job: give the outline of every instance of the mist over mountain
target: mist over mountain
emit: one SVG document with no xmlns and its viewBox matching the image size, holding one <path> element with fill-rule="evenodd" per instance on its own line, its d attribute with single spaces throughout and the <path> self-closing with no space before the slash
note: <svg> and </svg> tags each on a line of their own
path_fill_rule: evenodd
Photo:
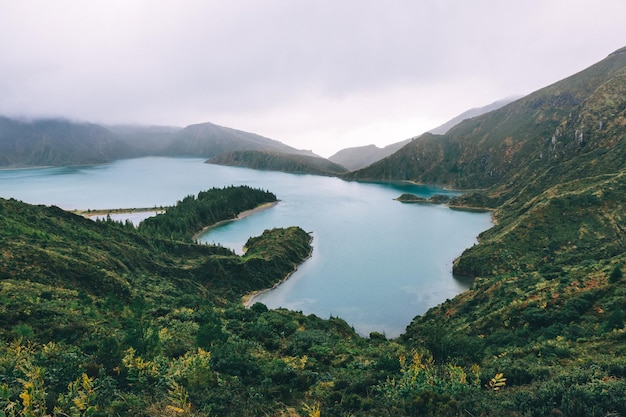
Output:
<svg viewBox="0 0 626 417">
<path fill-rule="evenodd" d="M 166 147 L 172 142 L 176 133 L 183 129 L 182 127 L 168 126 L 152 126 L 130 125 L 111 125 L 105 126 L 122 140 L 131 146 L 145 153 L 153 153 Z"/>
<path fill-rule="evenodd" d="M 0 166 L 11 167 L 58 165 L 77 165 L 109 162 L 118 159 L 152 155 L 169 156 L 184 156 L 212 158 L 235 151 L 258 151 L 319 157 L 310 151 L 296 149 L 275 140 L 251 133 L 209 123 L 194 124 L 184 128 L 172 126 L 113 125 L 103 126 L 91 123 L 83 123 L 60 119 L 22 120 L 3 117 L 0 123 L 0 145 L 3 152 L 0 158 Z M 412 138 L 380 148 L 373 145 L 344 149 L 327 159 L 351 171 L 360 169 L 391 155 L 410 142 Z M 506 103 L 504 100 L 482 108 L 471 110 L 436 129 L 439 131 L 460 118 L 479 113 Z M 308 166 L 305 170 L 325 175 L 343 173 L 345 169 L 336 167 L 319 170 L 319 161 L 312 160 L 317 167 Z M 286 166 L 282 163 L 274 166 Z"/>
<path fill-rule="evenodd" d="M 107 128 L 92 123 L 79 123 L 61 119 L 19 120 L 0 117 L 0 166 L 7 167 L 41 166 L 56 165 L 73 165 L 103 163 L 116 159 L 137 156 L 138 152 Z"/>
<path fill-rule="evenodd" d="M 310 151 L 299 150 L 272 139 L 266 138 L 262 136 L 230 128 L 220 126 L 210 123 L 203 123 L 188 126 L 175 133 L 170 143 L 160 151 L 163 155 L 174 156 L 193 156 L 209 158 L 217 156 L 227 152 L 240 151 L 258 150 L 306 155 L 315 155 Z"/>
<path fill-rule="evenodd" d="M 210 158 L 229 152 L 246 150 L 265 151 L 312 156 L 317 156 L 310 151 L 298 150 L 280 142 L 251 133 L 207 123 L 192 125 L 187 127 L 119 125 L 103 126 L 91 123 L 76 122 L 63 119 L 45 119 L 23 120 L 0 117 L 0 167 L 11 167 L 78 165 L 104 163 L 119 159 L 147 156 L 180 156 Z"/>
</svg>

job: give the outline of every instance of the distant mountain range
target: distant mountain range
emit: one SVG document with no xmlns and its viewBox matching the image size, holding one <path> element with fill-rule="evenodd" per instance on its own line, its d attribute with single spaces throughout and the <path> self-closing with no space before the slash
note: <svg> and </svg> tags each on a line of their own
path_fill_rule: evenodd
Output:
<svg viewBox="0 0 626 417">
<path fill-rule="evenodd" d="M 9 168 L 41 166 L 82 165 L 104 163 L 119 159 L 153 155 L 164 156 L 183 156 L 208 158 L 213 163 L 222 163 L 230 165 L 244 164 L 251 168 L 326 175 L 335 175 L 360 169 L 391 155 L 410 142 L 413 138 L 402 141 L 380 148 L 373 145 L 343 149 L 326 160 L 308 150 L 299 150 L 278 141 L 255 134 L 209 123 L 194 124 L 184 128 L 171 126 L 105 125 L 72 121 L 65 119 L 39 119 L 31 120 L 0 117 L 0 167 Z M 468 116 L 481 113 L 505 104 L 505 100 L 482 108 L 472 109 L 436 129 L 440 131 Z M 253 158 L 250 152 L 262 152 Z"/>
<path fill-rule="evenodd" d="M 330 157 L 330 160 L 347 168 L 352 171 L 358 170 L 366 167 L 391 155 L 416 138 L 414 137 L 380 148 L 375 145 L 370 145 L 343 149 Z M 506 99 L 500 100 L 483 107 L 475 108 L 466 111 L 440 126 L 428 132 L 435 134 L 445 134 L 453 127 L 464 120 L 484 114 L 497 109 L 519 98 L 520 97 L 511 97 Z"/>
<path fill-rule="evenodd" d="M 78 165 L 104 163 L 119 159 L 151 155 L 212 158 L 228 152 L 247 150 L 275 152 L 297 155 L 315 156 L 312 152 L 295 149 L 280 142 L 254 134 L 208 123 L 191 125 L 185 128 L 157 126 L 103 126 L 91 123 L 83 123 L 60 119 L 23 120 L 0 117 L 0 167 L 56 166 L 63 165 Z"/>
<path fill-rule="evenodd" d="M 162 155 L 173 156 L 195 156 L 211 158 L 233 151 L 266 151 L 290 154 L 314 156 L 312 152 L 295 149 L 278 141 L 260 136 L 255 134 L 207 123 L 201 123 L 188 126 L 176 132 L 168 144 L 159 151 Z"/>
<path fill-rule="evenodd" d="M 0 117 L 0 167 L 14 167 L 91 164 L 102 163 L 117 159 L 138 156 L 139 152 L 117 135 L 105 127 L 89 123 L 78 123 L 60 119 L 38 120 L 31 121 L 10 119 L 5 117 Z"/>
<path fill-rule="evenodd" d="M 351 171 L 357 170 L 368 166 L 396 152 L 413 139 L 408 139 L 403 141 L 389 145 L 383 148 L 380 148 L 375 145 L 369 145 L 342 149 L 327 159 L 348 168 Z"/>
</svg>

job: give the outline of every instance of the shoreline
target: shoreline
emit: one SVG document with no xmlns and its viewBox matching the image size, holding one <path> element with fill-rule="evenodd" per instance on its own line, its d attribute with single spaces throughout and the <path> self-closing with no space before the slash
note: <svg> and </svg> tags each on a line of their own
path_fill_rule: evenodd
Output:
<svg viewBox="0 0 626 417">
<path fill-rule="evenodd" d="M 497 209 L 482 207 L 463 206 L 455 205 L 447 205 L 447 207 L 453 210 L 472 212 L 489 212 L 493 213 Z"/>
<path fill-rule="evenodd" d="M 240 220 L 249 216 L 276 206 L 281 200 L 277 200 L 273 202 L 264 203 L 252 209 L 244 211 L 240 213 L 234 218 L 220 221 L 211 225 L 207 226 L 203 228 L 192 236 L 192 240 L 195 241 L 203 234 L 213 229 L 233 221 Z"/>
<path fill-rule="evenodd" d="M 127 214 L 136 213 L 151 212 L 162 213 L 166 211 L 165 207 L 146 207 L 142 208 L 127 208 L 105 209 L 80 209 L 66 210 L 72 213 L 88 218 L 95 216 L 107 215 L 112 214 Z"/>
<path fill-rule="evenodd" d="M 445 185 L 432 184 L 428 183 L 424 183 L 412 180 L 399 180 L 397 181 L 409 183 L 414 185 L 423 186 L 434 186 L 442 188 L 443 190 L 457 192 L 465 193 L 472 192 L 476 192 L 484 190 L 485 189 L 478 189 L 480 188 L 472 189 L 461 189 L 453 188 L 449 186 Z M 392 181 L 394 180 L 389 180 Z"/>
<path fill-rule="evenodd" d="M 307 257 L 306 257 L 299 263 L 295 265 L 292 271 L 279 281 L 275 283 L 272 287 L 253 291 L 246 294 L 242 296 L 241 301 L 244 307 L 249 309 L 255 302 L 255 301 L 259 296 L 277 288 L 279 286 L 285 282 L 298 270 L 299 266 L 305 262 L 312 257 L 313 248 L 311 245 L 311 249 Z M 311 239 L 312 242 L 312 236 Z"/>
</svg>

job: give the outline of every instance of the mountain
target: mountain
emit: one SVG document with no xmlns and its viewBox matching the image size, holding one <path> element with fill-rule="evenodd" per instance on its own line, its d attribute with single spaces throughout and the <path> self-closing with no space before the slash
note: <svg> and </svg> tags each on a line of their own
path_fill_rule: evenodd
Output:
<svg viewBox="0 0 626 417">
<path fill-rule="evenodd" d="M 477 189 L 500 186 L 507 195 L 528 185 L 532 178 L 542 183 L 533 188 L 535 194 L 552 184 L 582 176 L 614 172 L 624 166 L 621 149 L 623 143 L 617 139 L 621 133 L 623 80 L 626 62 L 626 51 L 620 49 L 600 62 L 581 72 L 487 114 L 461 122 L 444 135 L 425 134 L 409 143 L 393 155 L 347 176 L 352 179 L 407 180 L 444 185 L 459 189 Z"/>
<path fill-rule="evenodd" d="M 220 126 L 210 123 L 203 123 L 188 126 L 174 134 L 171 142 L 160 151 L 161 155 L 172 156 L 189 156 L 211 158 L 226 153 L 236 151 L 265 151 L 306 155 L 315 155 L 311 152 L 295 149 L 278 141 L 266 138 L 255 134 Z"/>
<path fill-rule="evenodd" d="M 620 189 L 626 162 L 626 49 L 621 49 L 587 69 L 492 112 L 460 123 L 444 135 L 425 134 L 389 157 L 362 170 L 346 175 L 352 179 L 407 180 L 459 188 L 482 190 L 452 200 L 451 205 L 468 206 L 484 206 L 496 209 L 494 214 L 497 224 L 480 236 L 480 244 L 469 249 L 455 262 L 454 273 L 474 276 L 496 276 L 514 271 L 534 271 L 555 263 L 561 267 L 570 266 L 585 259 L 609 259 L 619 253 L 626 241 L 624 237 L 624 220 L 619 211 L 613 211 L 624 201 Z"/>
<path fill-rule="evenodd" d="M 452 128 L 461 122 L 467 119 L 473 118 L 500 108 L 522 97 L 520 96 L 514 96 L 499 100 L 485 106 L 471 109 L 464 112 L 445 123 L 433 129 L 429 130 L 429 133 L 436 134 L 445 134 Z"/>
<path fill-rule="evenodd" d="M 321 157 L 297 154 L 292 154 L 262 151 L 236 151 L 219 155 L 207 161 L 209 163 L 222 165 L 237 166 L 261 170 L 266 170 L 305 174 L 322 175 L 332 176 L 347 172 L 347 169 L 339 165 Z"/>
<path fill-rule="evenodd" d="M 360 169 L 365 167 L 394 153 L 412 140 L 411 138 L 400 142 L 388 145 L 384 148 L 380 148 L 375 145 L 368 145 L 343 149 L 328 158 L 331 161 L 347 168 L 352 171 Z"/>
<path fill-rule="evenodd" d="M 60 119 L 44 119 L 31 121 L 10 119 L 5 117 L 0 117 L 0 167 L 11 167 L 94 164 L 108 162 L 116 159 L 132 157 L 137 155 L 137 151 L 121 140 L 111 131 L 101 126 L 89 123 L 78 123 Z"/>
<path fill-rule="evenodd" d="M 280 142 L 254 134 L 208 123 L 192 125 L 186 127 L 121 125 L 101 126 L 96 124 L 75 122 L 63 119 L 45 119 L 23 120 L 0 117 L 0 167 L 56 166 L 106 163 L 118 159 L 145 156 L 186 156 L 210 158 L 225 153 L 244 150 L 255 150 L 312 156 L 317 156 L 311 152 L 295 149 Z"/>
<path fill-rule="evenodd" d="M 375 145 L 371 145 L 342 149 L 328 159 L 345 167 L 352 171 L 358 170 L 366 167 L 391 155 L 416 138 L 416 137 L 388 145 L 384 148 L 380 148 Z M 506 99 L 500 100 L 483 107 L 470 109 L 440 126 L 428 132 L 435 134 L 443 134 L 462 121 L 497 109 L 517 99 L 512 97 Z"/>
<path fill-rule="evenodd" d="M 428 349 L 436 363 L 479 363 L 483 372 L 494 377 L 485 385 L 498 392 L 485 406 L 472 410 L 472 415 L 491 415 L 514 409 L 517 415 L 555 415 L 584 416 L 609 408 L 626 412 L 626 401 L 616 400 L 617 392 L 625 388 L 626 369 L 620 365 L 626 352 L 625 331 L 624 271 L 626 255 L 626 48 L 622 48 L 595 65 L 493 112 L 461 122 L 444 135 L 425 134 L 386 159 L 350 176 L 365 179 L 402 179 L 476 190 L 452 200 L 450 206 L 492 207 L 495 226 L 479 235 L 479 242 L 454 261 L 453 272 L 475 278 L 470 290 L 414 319 L 401 339 L 415 349 Z M 597 386 L 607 397 L 594 393 Z"/>
</svg>

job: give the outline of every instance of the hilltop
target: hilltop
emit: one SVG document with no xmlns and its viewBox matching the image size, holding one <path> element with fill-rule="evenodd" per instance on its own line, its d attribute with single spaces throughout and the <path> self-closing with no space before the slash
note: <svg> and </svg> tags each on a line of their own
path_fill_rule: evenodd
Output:
<svg viewBox="0 0 626 417">
<path fill-rule="evenodd" d="M 291 154 L 314 155 L 309 151 L 298 150 L 275 140 L 251 133 L 220 126 L 210 123 L 202 123 L 188 126 L 175 133 L 169 144 L 162 148 L 159 153 L 165 156 L 191 156 L 209 158 L 236 151 L 267 151 Z"/>
<path fill-rule="evenodd" d="M 408 139 L 383 147 L 385 148 L 380 148 L 375 145 L 369 145 L 342 149 L 330 157 L 329 160 L 345 167 L 352 171 L 360 169 L 370 165 L 375 162 L 380 160 L 394 153 L 412 140 Z"/>
<path fill-rule="evenodd" d="M 333 176 L 347 172 L 347 169 L 340 165 L 323 158 L 315 156 L 262 151 L 236 151 L 220 155 L 207 161 L 209 163 L 223 165 L 238 166 L 261 170 L 282 171 L 280 172 L 307 174 Z"/>
</svg>

